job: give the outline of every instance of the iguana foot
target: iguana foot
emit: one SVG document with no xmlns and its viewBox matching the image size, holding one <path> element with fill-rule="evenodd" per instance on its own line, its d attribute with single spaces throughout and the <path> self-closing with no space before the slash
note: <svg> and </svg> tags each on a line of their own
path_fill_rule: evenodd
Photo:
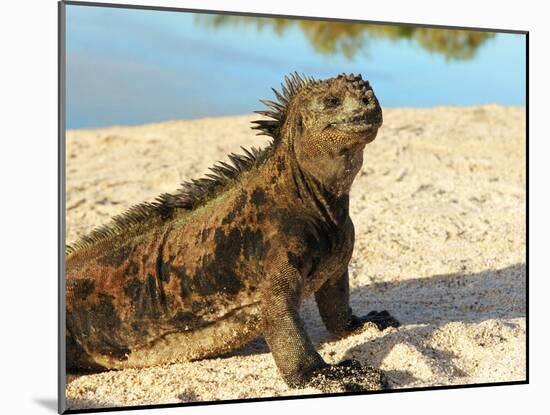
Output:
<svg viewBox="0 0 550 415">
<path fill-rule="evenodd" d="M 322 368 L 314 370 L 307 381 L 307 385 L 321 390 L 326 393 L 343 392 L 352 392 L 378 390 L 387 388 L 387 379 L 382 370 L 371 367 L 362 367 L 360 363 L 354 360 L 345 360 L 336 365 L 328 365 Z"/>
<path fill-rule="evenodd" d="M 360 317 L 353 315 L 352 316 L 350 323 L 348 327 L 349 332 L 357 330 L 363 327 L 367 323 L 373 323 L 379 330 L 383 330 L 388 327 L 399 327 L 400 325 L 399 321 L 392 316 L 388 311 L 384 310 L 380 312 L 374 311 L 369 312 L 366 316 Z"/>
</svg>

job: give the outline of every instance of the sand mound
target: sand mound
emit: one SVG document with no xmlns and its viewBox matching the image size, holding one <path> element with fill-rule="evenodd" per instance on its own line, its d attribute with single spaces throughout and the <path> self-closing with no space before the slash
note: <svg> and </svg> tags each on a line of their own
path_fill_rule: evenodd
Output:
<svg viewBox="0 0 550 415">
<path fill-rule="evenodd" d="M 335 362 L 351 358 L 386 371 L 392 388 L 525 380 L 526 373 L 525 310 L 526 259 L 525 242 L 525 108 L 490 105 L 477 107 L 441 107 L 430 109 L 385 109 L 385 122 L 377 139 L 366 148 L 364 165 L 352 189 L 351 213 L 356 229 L 356 244 L 350 270 L 352 308 L 359 314 L 387 309 L 403 323 L 398 329 L 389 328 L 381 332 L 372 327 L 339 341 L 325 331 L 312 298 L 305 301 L 302 312 L 312 338 L 326 361 Z M 67 138 L 67 239 L 68 243 L 139 201 L 150 200 L 162 192 L 175 190 L 182 181 L 203 175 L 209 166 L 240 146 L 262 145 L 265 141 L 254 136 L 249 127 L 250 115 L 185 121 L 173 121 L 141 126 L 68 131 Z M 129 370 L 70 377 L 66 393 L 70 409 L 80 408 L 165 403 L 320 393 L 315 389 L 289 389 L 280 378 L 265 343 L 260 339 L 222 358 L 137 370 Z"/>
</svg>

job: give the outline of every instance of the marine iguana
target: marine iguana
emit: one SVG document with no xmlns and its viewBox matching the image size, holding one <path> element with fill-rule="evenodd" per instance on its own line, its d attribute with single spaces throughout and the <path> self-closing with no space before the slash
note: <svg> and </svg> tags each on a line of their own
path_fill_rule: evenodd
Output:
<svg viewBox="0 0 550 415">
<path fill-rule="evenodd" d="M 324 325 L 336 336 L 345 336 L 370 321 L 382 328 L 399 324 L 388 312 L 372 312 L 361 318 L 354 315 L 349 306 L 348 264 L 353 252 L 354 228 L 349 215 L 349 194 L 352 183 L 362 164 L 364 146 L 375 138 L 382 123 L 382 110 L 369 82 L 358 76 L 342 74 L 326 80 L 318 80 L 295 73 L 285 78 L 281 93 L 275 90 L 276 101 L 262 101 L 270 110 L 256 112 L 268 118 L 254 121 L 254 128 L 273 139 L 265 149 L 244 150 L 243 155 L 229 154 L 232 163 L 218 162 L 207 177 L 185 183 L 174 193 L 160 195 L 155 201 L 138 204 L 66 248 L 66 340 L 68 369 L 112 369 L 135 368 L 219 356 L 263 335 L 284 380 L 291 386 L 315 385 L 324 390 L 382 389 L 386 381 L 382 371 L 348 360 L 335 365 L 328 365 L 314 348 L 299 314 L 300 303 L 304 297 L 314 294 Z"/>
</svg>

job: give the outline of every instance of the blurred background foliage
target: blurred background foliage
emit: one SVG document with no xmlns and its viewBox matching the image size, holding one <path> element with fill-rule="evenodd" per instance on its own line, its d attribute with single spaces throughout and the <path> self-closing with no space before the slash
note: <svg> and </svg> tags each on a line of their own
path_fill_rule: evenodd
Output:
<svg viewBox="0 0 550 415">
<path fill-rule="evenodd" d="M 281 36 L 290 28 L 297 27 L 302 31 L 315 50 L 322 54 L 341 54 L 351 60 L 360 53 L 368 56 L 368 47 L 370 42 L 375 39 L 389 39 L 395 41 L 406 39 L 415 42 L 423 48 L 431 52 L 441 54 L 448 60 L 465 60 L 472 59 L 480 46 L 496 34 L 492 33 L 475 31 L 438 29 L 421 27 L 339 22 L 278 18 L 252 17 L 220 15 L 208 16 L 197 16 L 197 22 L 214 28 L 232 25 L 254 25 L 260 30 L 264 28 L 270 28 Z"/>
</svg>

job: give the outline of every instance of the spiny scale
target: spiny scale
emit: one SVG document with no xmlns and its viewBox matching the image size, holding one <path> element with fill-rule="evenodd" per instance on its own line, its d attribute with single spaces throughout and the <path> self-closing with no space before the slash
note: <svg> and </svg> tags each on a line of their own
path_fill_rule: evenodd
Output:
<svg viewBox="0 0 550 415">
<path fill-rule="evenodd" d="M 226 189 L 245 172 L 264 162 L 273 144 L 261 149 L 253 148 L 249 150 L 243 149 L 246 154 L 228 154 L 232 164 L 221 161 L 217 163 L 210 169 L 214 174 L 207 174 L 202 178 L 196 179 L 183 183 L 176 193 L 164 193 L 160 195 L 152 202 L 144 202 L 131 207 L 125 212 L 112 218 L 110 223 L 96 228 L 88 234 L 83 236 L 74 244 L 66 246 L 66 256 L 93 245 L 101 241 L 128 231 L 138 225 L 153 219 L 165 219 L 171 216 L 175 208 L 191 210 L 206 202 L 222 191 Z"/>
<path fill-rule="evenodd" d="M 278 102 L 266 100 L 259 100 L 272 111 L 257 111 L 255 112 L 275 120 L 258 120 L 251 122 L 255 125 L 251 128 L 259 131 L 258 135 L 266 135 L 272 137 L 276 144 L 280 139 L 279 134 L 281 125 L 283 125 L 288 108 L 288 105 L 292 98 L 304 88 L 317 82 L 311 77 L 306 77 L 295 72 L 284 78 L 285 82 L 281 84 L 281 92 L 277 91 L 276 89 L 272 88 Z"/>
</svg>

